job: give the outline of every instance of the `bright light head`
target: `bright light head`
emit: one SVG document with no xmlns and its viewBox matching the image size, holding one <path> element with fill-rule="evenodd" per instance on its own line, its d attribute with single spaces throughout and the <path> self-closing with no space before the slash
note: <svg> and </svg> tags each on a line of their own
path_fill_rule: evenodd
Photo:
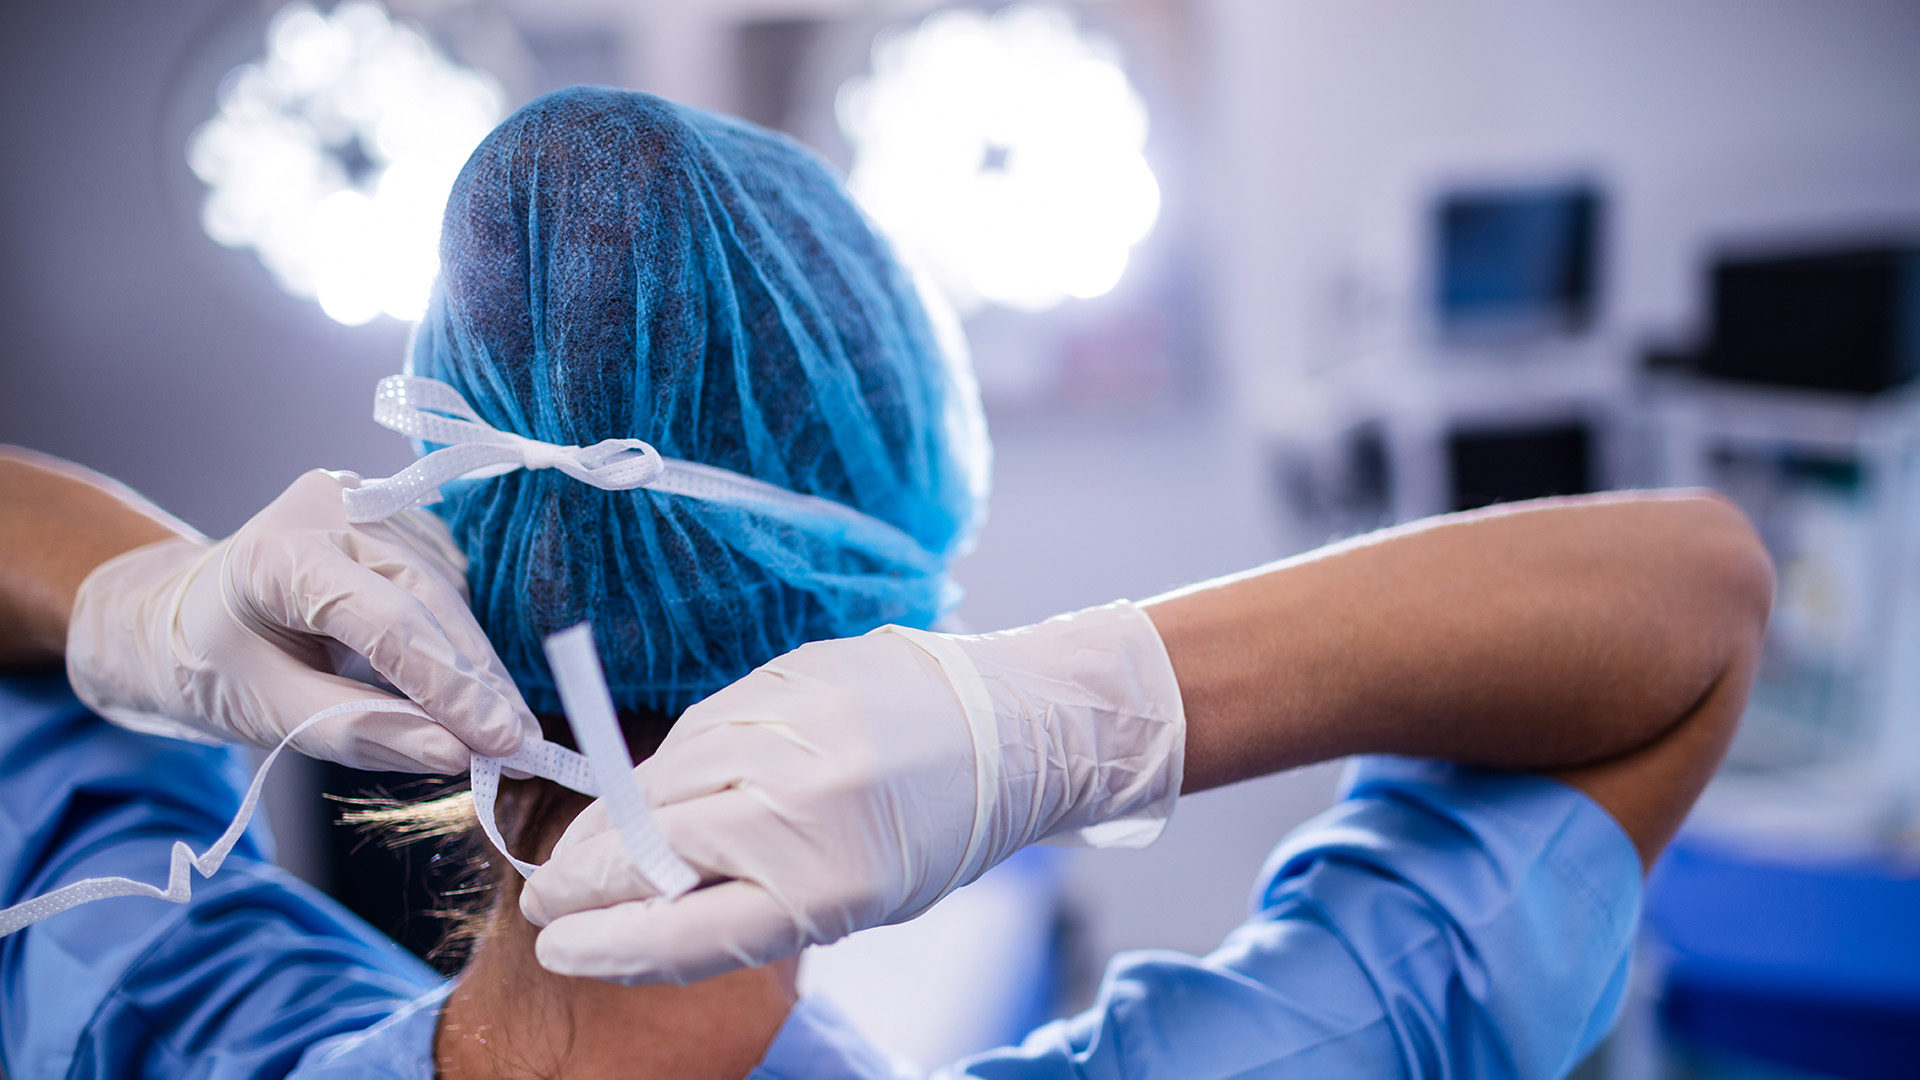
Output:
<svg viewBox="0 0 1920 1080">
<path fill-rule="evenodd" d="M 1108 46 L 1079 33 L 1064 13 L 1021 4 L 988 16 L 967 9 L 943 12 L 902 33 L 883 36 L 873 47 L 872 73 L 843 84 L 835 104 L 839 124 L 856 147 L 849 187 L 882 228 L 930 270 L 964 311 L 988 302 L 1031 311 L 1048 309 L 1071 297 L 1091 298 L 1112 290 L 1125 270 L 1131 247 L 1148 233 L 1160 208 L 1159 188 L 1144 156 L 1147 110 Z"/>
<path fill-rule="evenodd" d="M 210 237 L 228 247 L 252 247 L 287 293 L 317 300 L 327 315 L 344 324 L 361 324 L 382 313 L 408 322 L 422 317 L 436 267 L 440 219 L 446 196 L 466 158 L 502 115 L 502 94 L 490 78 L 443 58 L 417 30 L 391 22 L 383 9 L 371 0 L 347 0 L 325 15 L 304 1 L 283 7 L 268 24 L 264 59 L 232 70 L 222 83 L 218 112 L 189 139 L 188 165 L 211 188 L 202 209 L 202 224 Z"/>
</svg>

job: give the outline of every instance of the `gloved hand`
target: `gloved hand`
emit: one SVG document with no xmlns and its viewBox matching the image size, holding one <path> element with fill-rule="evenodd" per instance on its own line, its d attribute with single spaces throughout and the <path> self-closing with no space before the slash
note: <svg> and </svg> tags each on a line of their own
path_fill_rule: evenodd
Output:
<svg viewBox="0 0 1920 1080">
<path fill-rule="evenodd" d="M 776 659 L 690 709 L 636 774 L 671 845 L 713 884 L 667 902 L 637 871 L 597 801 L 575 820 L 522 891 L 521 911 L 544 928 L 536 941 L 539 962 L 555 972 L 629 982 L 691 982 L 737 967 L 762 964 L 865 928 L 909 919 L 1033 841 L 1140 846 L 1159 835 L 1180 789 L 1186 724 L 1174 672 L 1151 619 L 1123 601 L 1004 633 L 960 637 L 888 626 L 859 638 L 812 643 Z"/>
<path fill-rule="evenodd" d="M 465 559 L 437 517 L 414 510 L 375 524 L 348 524 L 340 493 L 358 477 L 316 471 L 305 474 L 231 537 L 215 544 L 182 538 L 145 545 L 100 565 L 84 580 L 75 601 L 65 650 L 69 679 L 80 698 L 104 717 L 127 728 L 206 741 L 238 740 L 269 747 L 313 713 L 346 701 L 389 696 L 336 674 L 336 659 L 356 654 L 438 722 L 400 713 L 354 713 L 331 718 L 302 733 L 292 744 L 303 753 L 363 769 L 451 773 L 466 771 L 471 751 L 509 755 L 537 725 L 466 604 Z"/>
</svg>

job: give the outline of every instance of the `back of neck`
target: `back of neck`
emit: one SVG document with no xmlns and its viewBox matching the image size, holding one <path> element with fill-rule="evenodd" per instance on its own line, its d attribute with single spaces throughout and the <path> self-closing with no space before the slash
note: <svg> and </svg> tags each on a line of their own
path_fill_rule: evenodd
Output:
<svg viewBox="0 0 1920 1080">
<path fill-rule="evenodd" d="M 588 1080 L 660 1077 L 681 1080 L 740 1080 L 759 1063 L 794 1003 L 797 960 L 732 973 L 688 986 L 625 986 L 556 975 L 539 966 L 532 950 L 536 931 L 510 906 L 496 908 L 486 933 L 443 1008 L 435 1043 L 437 1075 L 445 1080 L 503 1080 L 509 1078 Z"/>
</svg>

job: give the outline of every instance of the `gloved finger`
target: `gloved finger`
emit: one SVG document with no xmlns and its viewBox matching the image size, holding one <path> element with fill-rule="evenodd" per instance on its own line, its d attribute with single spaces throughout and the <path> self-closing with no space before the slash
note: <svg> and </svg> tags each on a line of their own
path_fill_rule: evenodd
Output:
<svg viewBox="0 0 1920 1080">
<path fill-rule="evenodd" d="M 351 560 L 388 579 L 415 597 L 433 613 L 451 642 L 506 689 L 513 685 L 471 609 L 466 591 L 465 558 L 457 549 L 442 552 L 435 541 L 419 536 L 420 528 L 400 529 L 397 519 L 364 526 L 337 539 L 337 548 Z"/>
<path fill-rule="evenodd" d="M 295 738 L 293 745 L 303 753 L 363 770 L 452 775 L 466 772 L 472 755 L 468 747 L 439 724 L 423 717 L 394 713 L 353 713 L 327 719 Z"/>
<path fill-rule="evenodd" d="M 575 912 L 658 896 L 659 889 L 635 864 L 600 800 L 576 817 L 544 863 L 530 876 L 521 890 L 520 909 L 529 921 L 539 926 Z M 766 866 L 776 850 L 793 851 L 801 844 L 773 807 L 749 792 L 734 790 L 655 810 L 654 818 L 668 844 L 700 872 L 704 882 L 755 877 L 752 867 Z"/>
<path fill-rule="evenodd" d="M 303 753 L 364 770 L 458 774 L 468 769 L 471 753 L 466 744 L 435 721 L 417 713 L 355 712 L 329 718 L 295 737 L 292 745 Z M 356 681 L 311 668 L 263 643 L 248 660 L 256 695 L 252 701 L 272 714 L 244 724 L 256 741 L 269 745 L 278 740 L 272 732 L 292 730 L 312 715 L 350 701 L 403 700 Z"/>
<path fill-rule="evenodd" d="M 465 597 L 468 561 L 442 518 L 423 507 L 408 507 L 378 522 L 356 523 L 351 526 L 352 531 L 363 534 L 378 534 L 386 539 L 404 544 L 439 573 L 447 577 Z M 343 489 L 357 489 L 364 481 L 358 474 L 347 470 L 316 470 Z"/>
<path fill-rule="evenodd" d="M 375 670 L 473 750 L 492 756 L 511 755 L 535 723 L 516 691 L 510 697 L 487 676 L 485 667 L 453 644 L 439 620 L 421 599 L 378 573 L 343 556 L 300 571 L 289 585 L 302 605 L 301 619 L 312 631 L 333 638 L 367 658 Z M 489 645 L 483 655 L 497 664 Z"/>
<path fill-rule="evenodd" d="M 442 570 L 423 568 L 419 556 L 411 547 L 377 541 L 361 533 L 354 533 L 340 545 L 349 558 L 400 587 L 427 609 L 450 644 L 473 665 L 474 670 L 503 698 L 513 705 L 519 717 L 523 735 L 538 735 L 538 724 L 470 608 L 464 592 L 464 576 L 448 576 L 451 566 Z M 407 693 L 407 687 L 395 681 L 393 685 Z"/>
<path fill-rule="evenodd" d="M 571 822 L 548 856 L 523 885 L 519 901 L 522 914 L 535 925 L 542 927 L 561 915 L 656 896 L 659 892 L 657 885 L 641 873 L 613 825 L 604 800 L 596 800 Z"/>
<path fill-rule="evenodd" d="M 648 899 L 658 895 L 659 889 L 640 873 L 617 833 L 610 828 L 581 838 L 564 854 L 557 848 L 523 885 L 519 901 L 522 914 L 535 926 L 544 926 L 559 917 L 590 909 L 606 907 L 625 902 Z"/>
<path fill-rule="evenodd" d="M 469 599 L 467 593 L 468 558 L 454 540 L 444 520 L 426 509 L 417 507 L 404 510 L 378 524 L 390 532 L 395 540 L 417 553 L 421 561 L 448 580 L 462 596 L 463 602 Z"/>
<path fill-rule="evenodd" d="M 744 967 L 759 966 L 796 953 L 810 943 L 791 917 L 771 895 L 753 883 L 733 881 L 694 891 L 672 901 L 639 901 L 567 915 L 546 926 L 536 940 L 536 957 L 546 969 L 564 975 L 589 977 L 627 983 L 690 983 Z"/>
<path fill-rule="evenodd" d="M 824 750 L 801 736 L 797 728 L 784 718 L 763 712 L 746 712 L 729 717 L 725 723 L 706 726 L 684 737 L 669 736 L 656 753 L 636 767 L 635 777 L 651 805 L 660 806 L 689 801 L 740 787 L 754 776 L 799 775 L 824 767 L 831 759 Z"/>
</svg>

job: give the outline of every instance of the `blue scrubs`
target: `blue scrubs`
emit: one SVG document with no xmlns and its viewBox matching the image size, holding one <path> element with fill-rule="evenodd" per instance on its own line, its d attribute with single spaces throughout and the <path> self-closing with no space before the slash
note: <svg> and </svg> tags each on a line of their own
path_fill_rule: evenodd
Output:
<svg viewBox="0 0 1920 1080">
<path fill-rule="evenodd" d="M 1054 1077 L 1555 1077 L 1573 1067 L 1604 1033 L 1620 1006 L 1639 903 L 1639 866 L 1631 844 L 1607 814 L 1577 791 L 1546 779 L 1395 759 L 1367 759 L 1341 804 L 1288 837 L 1262 872 L 1251 919 L 1206 958 L 1147 951 L 1116 958 L 1093 1009 L 1038 1029 L 1023 1043 L 953 1065 L 951 1075 L 996 1080 Z M 272 865 L 269 837 L 256 827 L 186 906 L 128 897 L 83 906 L 0 940 L 0 1048 L 11 1080 L 45 1077 L 431 1077 L 434 1023 L 448 987 L 427 968 L 331 901 Z M 163 883 L 173 839 L 204 847 L 230 819 L 247 779 L 239 753 L 127 733 L 91 716 L 56 675 L 0 679 L 0 897 L 7 905 L 84 877 L 117 874 Z M 753 1076 L 761 1080 L 902 1076 L 822 1000 L 797 1006 Z"/>
</svg>

